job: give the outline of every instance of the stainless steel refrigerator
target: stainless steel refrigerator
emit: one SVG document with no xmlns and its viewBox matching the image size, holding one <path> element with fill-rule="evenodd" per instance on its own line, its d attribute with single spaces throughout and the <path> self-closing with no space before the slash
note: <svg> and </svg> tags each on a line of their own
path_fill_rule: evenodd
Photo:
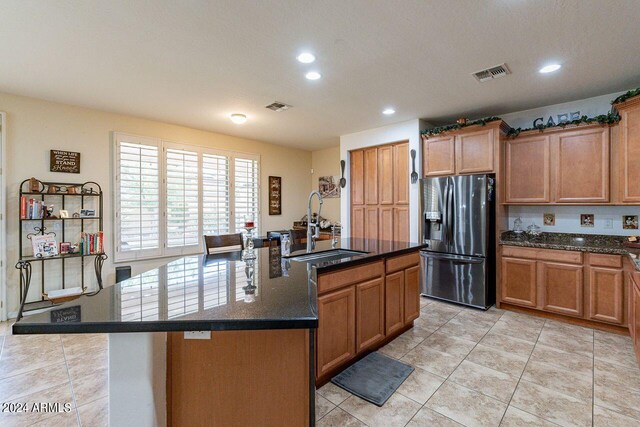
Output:
<svg viewBox="0 0 640 427">
<path fill-rule="evenodd" d="M 422 238 L 428 246 L 421 251 L 422 278 L 421 291 L 424 295 L 479 308 L 486 309 L 495 303 L 495 223 L 494 218 L 495 180 L 493 175 L 482 174 L 461 176 L 426 178 L 421 180 Z"/>
</svg>

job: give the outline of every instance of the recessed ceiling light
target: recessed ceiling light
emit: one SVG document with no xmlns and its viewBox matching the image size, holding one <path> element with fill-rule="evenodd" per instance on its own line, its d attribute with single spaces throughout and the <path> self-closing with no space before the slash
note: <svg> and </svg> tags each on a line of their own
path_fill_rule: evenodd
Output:
<svg viewBox="0 0 640 427">
<path fill-rule="evenodd" d="M 321 78 L 321 74 L 315 71 L 311 71 L 307 73 L 306 72 L 305 77 L 309 80 L 317 80 Z"/>
<path fill-rule="evenodd" d="M 313 54 L 306 52 L 304 52 L 297 56 L 297 60 L 302 63 L 308 64 L 314 62 L 316 58 Z"/>
<path fill-rule="evenodd" d="M 242 124 L 246 122 L 247 120 L 247 116 L 243 114 L 235 113 L 236 114 L 231 114 L 230 117 L 231 121 L 236 124 Z"/>
<path fill-rule="evenodd" d="M 387 115 L 393 115 L 395 112 L 395 110 L 391 108 L 387 108 L 382 111 L 382 114 Z"/>
<path fill-rule="evenodd" d="M 549 64 L 539 69 L 539 72 L 544 74 L 545 73 L 550 73 L 558 70 L 562 67 L 561 66 L 560 64 Z"/>
</svg>

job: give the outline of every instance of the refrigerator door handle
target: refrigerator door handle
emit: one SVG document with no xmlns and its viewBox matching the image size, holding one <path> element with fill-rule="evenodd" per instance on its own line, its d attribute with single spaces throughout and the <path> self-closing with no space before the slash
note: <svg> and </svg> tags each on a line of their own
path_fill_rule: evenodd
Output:
<svg viewBox="0 0 640 427">
<path fill-rule="evenodd" d="M 447 260 L 452 261 L 457 263 L 468 264 L 481 264 L 486 260 L 483 258 L 472 257 L 448 254 L 429 252 L 421 252 L 421 256 L 426 258 L 430 258 L 442 260 Z"/>
<path fill-rule="evenodd" d="M 453 181 L 449 178 L 447 185 L 447 199 L 446 203 L 447 217 L 447 224 L 446 229 L 448 244 L 450 248 L 453 244 L 453 234 L 452 230 L 453 214 L 453 191 L 454 193 L 453 185 Z"/>
</svg>

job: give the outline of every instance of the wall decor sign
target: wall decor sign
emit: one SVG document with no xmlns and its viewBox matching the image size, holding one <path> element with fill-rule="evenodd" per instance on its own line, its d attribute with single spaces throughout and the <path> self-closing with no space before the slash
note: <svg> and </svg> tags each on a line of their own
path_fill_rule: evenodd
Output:
<svg viewBox="0 0 640 427">
<path fill-rule="evenodd" d="M 556 117 L 557 121 L 554 121 L 553 116 L 549 116 L 546 122 L 544 122 L 544 117 L 540 117 L 536 118 L 533 122 L 533 128 L 536 128 L 541 125 L 546 125 L 547 127 L 551 127 L 562 124 L 568 123 L 571 121 L 580 119 L 580 110 L 575 112 L 568 112 L 557 114 Z"/>
<path fill-rule="evenodd" d="M 594 227 L 594 214 L 581 214 L 580 217 L 580 223 L 581 227 Z"/>
<path fill-rule="evenodd" d="M 269 215 L 281 215 L 282 203 L 282 177 L 270 176 L 268 177 L 269 189 Z"/>
<path fill-rule="evenodd" d="M 623 225 L 623 229 L 638 229 L 638 215 L 624 215 L 622 219 Z"/>
<path fill-rule="evenodd" d="M 80 157 L 81 153 L 59 150 L 50 150 L 50 172 L 73 173 L 80 173 Z"/>
<path fill-rule="evenodd" d="M 320 176 L 319 179 L 319 192 L 323 198 L 339 198 L 341 193 L 341 189 L 339 185 L 338 185 L 340 177 L 328 176 Z"/>
<path fill-rule="evenodd" d="M 50 313 L 51 323 L 58 323 L 81 322 L 81 306 L 70 306 L 72 307 L 61 308 L 63 309 L 52 310 Z"/>
<path fill-rule="evenodd" d="M 543 220 L 543 224 L 546 226 L 554 226 L 555 224 L 555 213 L 544 213 Z"/>
</svg>

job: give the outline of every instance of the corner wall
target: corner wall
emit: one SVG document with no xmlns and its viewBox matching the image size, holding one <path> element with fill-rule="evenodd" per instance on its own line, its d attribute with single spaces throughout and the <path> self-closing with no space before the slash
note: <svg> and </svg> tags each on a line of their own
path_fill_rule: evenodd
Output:
<svg viewBox="0 0 640 427">
<path fill-rule="evenodd" d="M 331 147 L 326 149 L 318 150 L 312 152 L 312 168 L 313 172 L 311 175 L 311 191 L 318 191 L 319 178 L 323 176 L 333 176 L 339 179 L 340 175 L 340 148 L 337 144 L 335 147 Z M 346 188 L 341 190 L 341 198 L 324 198 L 321 216 L 333 222 L 341 222 L 340 202 L 345 194 Z"/>
</svg>

